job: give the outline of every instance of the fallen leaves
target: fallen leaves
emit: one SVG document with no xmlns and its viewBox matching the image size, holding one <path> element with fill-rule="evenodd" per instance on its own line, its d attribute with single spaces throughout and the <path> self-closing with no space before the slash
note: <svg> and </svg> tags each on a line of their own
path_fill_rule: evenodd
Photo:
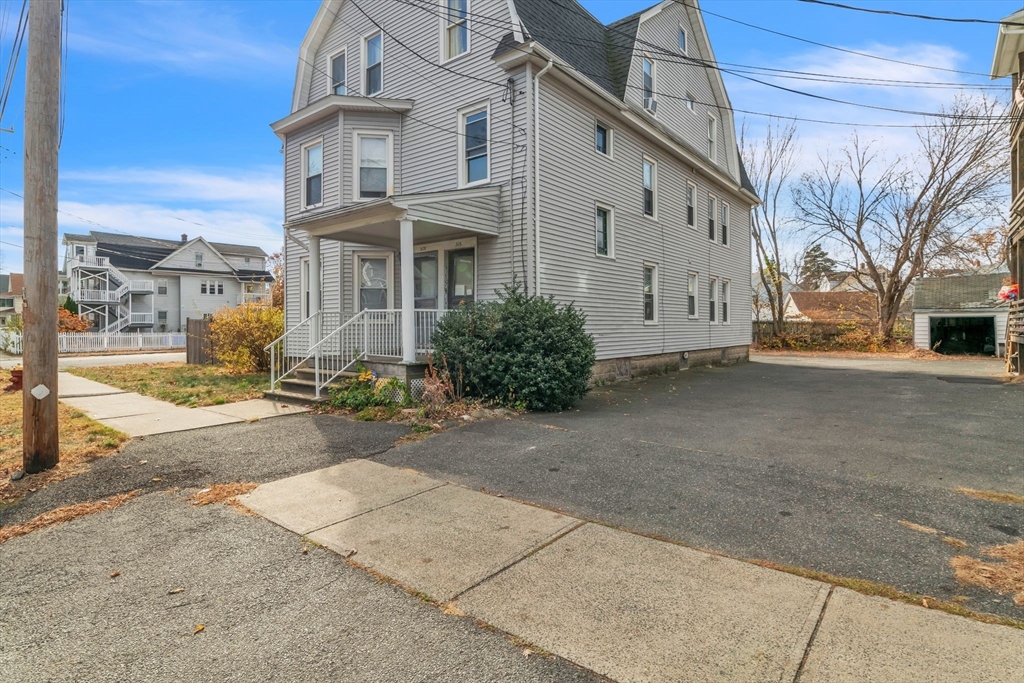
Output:
<svg viewBox="0 0 1024 683">
<path fill-rule="evenodd" d="M 1014 543 L 984 548 L 981 554 L 1002 561 L 998 562 L 986 562 L 980 559 L 963 555 L 959 555 L 951 559 L 950 563 L 955 572 L 956 579 L 962 583 L 971 584 L 993 590 L 1002 594 L 1012 594 L 1014 603 L 1024 607 L 1024 539 Z"/>
<path fill-rule="evenodd" d="M 84 503 L 62 507 L 42 514 L 23 524 L 13 525 L 0 527 L 0 543 L 21 536 L 43 529 L 59 525 L 84 516 L 113 509 L 127 502 L 139 492 L 133 491 L 90 503 Z"/>
<path fill-rule="evenodd" d="M 940 533 L 939 530 L 904 520 L 900 520 L 898 523 L 906 527 L 919 532 L 929 534 L 936 534 Z"/>
<path fill-rule="evenodd" d="M 108 576 L 112 579 L 116 578 L 121 575 L 119 570 L 115 570 Z"/>
<path fill-rule="evenodd" d="M 192 496 L 190 499 L 193 504 L 199 506 L 203 506 L 215 503 L 226 502 L 240 495 L 248 493 L 257 487 L 257 484 L 253 482 L 236 482 L 225 484 L 217 484 L 201 490 Z"/>
<path fill-rule="evenodd" d="M 1024 505 L 1024 496 L 1009 493 L 989 491 L 981 491 L 963 487 L 960 487 L 954 490 L 961 494 L 993 502 L 997 502 L 1011 504 Z"/>
<path fill-rule="evenodd" d="M 205 630 L 205 626 L 202 624 L 198 624 L 195 628 L 193 632 L 193 635 L 197 634 Z"/>
<path fill-rule="evenodd" d="M 960 539 L 952 537 L 947 536 L 942 538 L 943 542 L 955 548 L 961 549 L 967 547 L 968 543 Z"/>
<path fill-rule="evenodd" d="M 174 595 L 179 594 L 185 591 L 185 588 L 175 588 L 168 591 L 168 595 Z"/>
</svg>

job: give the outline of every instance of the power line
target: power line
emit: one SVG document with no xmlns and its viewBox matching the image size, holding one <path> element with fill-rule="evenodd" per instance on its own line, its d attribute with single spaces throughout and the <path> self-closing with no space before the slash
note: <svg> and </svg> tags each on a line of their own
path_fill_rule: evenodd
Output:
<svg viewBox="0 0 1024 683">
<path fill-rule="evenodd" d="M 882 15 L 887 15 L 925 20 L 956 23 L 970 23 L 1024 27 L 1024 23 L 972 18 L 953 18 L 901 12 L 893 10 L 883 10 L 852 6 L 824 0 L 797 0 L 804 3 L 823 5 L 842 9 Z"/>
<path fill-rule="evenodd" d="M 2 244 L 24 250 L 24 246 L 22 245 L 17 244 L 0 240 L 0 244 Z"/>
<path fill-rule="evenodd" d="M 29 0 L 23 0 L 19 18 L 11 49 L 11 55 L 9 59 L 3 82 L 0 86 L 0 121 L 2 121 L 13 83 L 24 37 L 27 31 L 28 21 L 27 8 Z"/>
</svg>

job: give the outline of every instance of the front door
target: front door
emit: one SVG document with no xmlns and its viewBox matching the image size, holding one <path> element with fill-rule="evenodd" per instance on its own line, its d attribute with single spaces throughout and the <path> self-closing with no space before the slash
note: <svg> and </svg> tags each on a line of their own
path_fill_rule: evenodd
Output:
<svg viewBox="0 0 1024 683">
<path fill-rule="evenodd" d="M 447 309 L 453 309 L 463 304 L 472 304 L 475 297 L 475 248 L 452 250 L 447 252 Z"/>
<path fill-rule="evenodd" d="M 438 292 L 438 252 L 433 252 L 418 254 L 414 257 L 414 287 L 415 309 L 420 310 L 435 310 L 439 307 Z"/>
</svg>

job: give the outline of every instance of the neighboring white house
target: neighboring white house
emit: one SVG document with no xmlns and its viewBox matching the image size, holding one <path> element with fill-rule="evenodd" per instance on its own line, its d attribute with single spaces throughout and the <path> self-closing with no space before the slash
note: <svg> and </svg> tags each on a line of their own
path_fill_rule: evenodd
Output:
<svg viewBox="0 0 1024 683">
<path fill-rule="evenodd" d="M 760 273 L 756 272 L 751 274 L 752 302 L 752 322 L 772 322 L 772 311 L 766 290 Z M 787 274 L 783 273 L 781 279 L 783 298 L 782 306 L 785 306 L 787 297 L 793 291 L 803 291 L 801 287 L 792 281 Z"/>
<path fill-rule="evenodd" d="M 8 274 L 0 274 L 0 328 L 15 320 L 21 315 L 24 303 L 24 282 L 23 275 L 19 273 L 12 273 Z"/>
<path fill-rule="evenodd" d="M 741 165 L 731 107 L 697 3 L 664 2 L 605 26 L 574 0 L 454 0 L 444 3 L 324 0 L 302 44 L 289 115 L 271 125 L 284 147 L 286 329 L 293 330 L 281 347 L 287 358 L 311 354 L 316 339 L 346 366 L 358 355 L 388 356 L 413 366 L 426 348 L 436 320 L 453 306 L 495 298 L 503 286 L 516 280 L 530 291 L 582 308 L 597 345 L 596 377 L 629 376 L 644 368 L 745 358 L 751 341 L 749 214 L 758 201 Z"/>
<path fill-rule="evenodd" d="M 93 231 L 86 235 L 64 233 L 65 265 L 61 276 L 67 280 L 68 294 L 78 305 L 80 318 L 88 319 L 93 330 L 111 332 L 127 330 L 183 332 L 186 319 L 208 317 L 218 309 L 267 299 L 273 277 L 266 269 L 266 254 L 260 247 L 209 242 L 200 236 L 190 240 L 186 234 L 178 241 Z"/>
<path fill-rule="evenodd" d="M 1009 309 L 1009 302 L 998 299 L 998 293 L 1008 273 L 1001 273 L 916 279 L 913 299 L 913 315 L 914 343 L 917 348 L 931 349 L 941 353 L 993 355 L 1001 357 L 1005 355 L 1006 326 Z"/>
</svg>

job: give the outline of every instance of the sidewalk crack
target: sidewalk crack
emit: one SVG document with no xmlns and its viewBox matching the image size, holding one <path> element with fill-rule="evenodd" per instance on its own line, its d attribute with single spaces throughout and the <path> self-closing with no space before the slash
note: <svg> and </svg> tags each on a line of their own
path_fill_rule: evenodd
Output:
<svg viewBox="0 0 1024 683">
<path fill-rule="evenodd" d="M 793 683 L 798 683 L 801 679 L 812 648 L 828 607 L 830 600 L 835 589 L 835 586 L 829 586 L 829 590 L 821 609 L 816 623 L 804 651 L 803 656 L 796 672 Z"/>
</svg>

